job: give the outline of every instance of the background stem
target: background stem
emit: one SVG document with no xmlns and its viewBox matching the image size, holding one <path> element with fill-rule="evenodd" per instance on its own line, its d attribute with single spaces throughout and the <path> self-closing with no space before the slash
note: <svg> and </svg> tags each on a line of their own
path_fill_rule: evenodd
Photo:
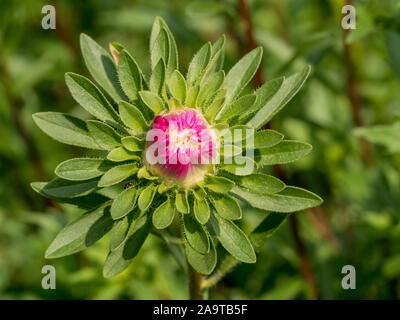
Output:
<svg viewBox="0 0 400 320">
<path fill-rule="evenodd" d="M 291 230 L 295 243 L 297 252 L 300 262 L 300 272 L 308 288 L 308 298 L 315 299 L 319 297 L 319 291 L 315 280 L 314 271 L 303 240 L 299 232 L 296 217 L 292 214 L 289 219 Z M 254 35 L 254 29 L 248 5 L 246 0 L 238 0 L 237 4 L 240 17 L 245 27 L 247 42 L 247 50 L 248 52 L 258 46 Z M 256 88 L 262 86 L 264 83 L 262 66 L 262 62 L 252 80 L 254 85 Z M 277 177 L 283 181 L 285 181 L 285 171 L 283 167 L 279 165 L 275 165 L 274 170 Z M 271 123 L 267 123 L 262 129 L 271 129 Z"/>
</svg>

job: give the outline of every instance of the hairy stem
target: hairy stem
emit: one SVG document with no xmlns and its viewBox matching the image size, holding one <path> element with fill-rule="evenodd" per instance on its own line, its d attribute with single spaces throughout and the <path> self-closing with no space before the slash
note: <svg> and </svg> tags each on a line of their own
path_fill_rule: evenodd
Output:
<svg viewBox="0 0 400 320">
<path fill-rule="evenodd" d="M 227 256 L 217 271 L 214 273 L 208 278 L 203 280 L 202 283 L 202 288 L 206 289 L 214 286 L 227 274 L 241 262 L 232 256 Z"/>
<path fill-rule="evenodd" d="M 191 267 L 189 263 L 188 264 L 188 271 L 189 291 L 189 299 L 192 300 L 203 300 L 202 290 L 202 286 L 203 276 L 198 272 Z"/>
</svg>

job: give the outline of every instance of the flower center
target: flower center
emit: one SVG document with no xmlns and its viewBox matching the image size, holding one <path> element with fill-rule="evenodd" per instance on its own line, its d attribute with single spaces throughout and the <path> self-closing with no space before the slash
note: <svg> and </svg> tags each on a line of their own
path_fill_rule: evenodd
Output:
<svg viewBox="0 0 400 320">
<path fill-rule="evenodd" d="M 147 167 L 151 173 L 159 177 L 167 184 L 177 184 L 183 187 L 191 187 L 204 178 L 204 175 L 212 170 L 216 152 L 215 147 L 215 139 L 214 134 L 209 125 L 200 112 L 194 109 L 183 108 L 169 113 L 156 116 L 147 135 L 147 144 L 145 152 L 145 162 Z"/>
</svg>

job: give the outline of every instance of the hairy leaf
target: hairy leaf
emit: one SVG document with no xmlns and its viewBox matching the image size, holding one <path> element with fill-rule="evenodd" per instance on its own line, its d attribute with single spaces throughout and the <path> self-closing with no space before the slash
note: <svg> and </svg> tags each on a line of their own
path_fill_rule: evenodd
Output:
<svg viewBox="0 0 400 320">
<path fill-rule="evenodd" d="M 207 200 L 203 199 L 201 200 L 195 197 L 194 202 L 193 212 L 195 217 L 198 222 L 204 225 L 209 220 L 210 214 L 210 209 Z"/>
<path fill-rule="evenodd" d="M 284 80 L 284 81 L 279 89 L 271 99 L 256 113 L 250 119 L 246 124 L 247 124 L 257 129 L 261 127 L 272 119 L 274 115 L 278 113 L 293 97 L 300 89 L 303 85 L 309 75 L 310 71 L 310 66 L 306 66 L 301 72 L 296 73 Z"/>
<path fill-rule="evenodd" d="M 171 199 L 168 199 L 157 208 L 155 210 L 152 217 L 152 221 L 154 226 L 158 229 L 163 229 L 168 227 L 172 222 L 175 215 L 175 209 L 174 207 Z"/>
<path fill-rule="evenodd" d="M 205 254 L 209 252 L 210 248 L 210 242 L 208 233 L 204 227 L 200 224 L 190 215 L 184 215 L 183 220 L 184 218 L 184 230 L 185 238 L 192 248 L 201 254 Z"/>
<path fill-rule="evenodd" d="M 108 52 L 99 45 L 91 37 L 81 33 L 80 42 L 82 53 L 84 59 L 87 67 L 96 82 L 117 102 L 122 99 L 126 98 L 121 89 L 118 80 L 117 71 L 112 58 Z"/>
<path fill-rule="evenodd" d="M 121 272 L 128 267 L 132 259 L 137 255 L 148 235 L 150 231 L 151 227 L 151 215 L 143 215 L 134 222 L 130 227 L 128 234 L 123 243 L 119 245 L 116 249 L 110 252 L 105 262 L 103 269 L 103 276 L 107 278 L 111 277 Z"/>
<path fill-rule="evenodd" d="M 159 96 L 159 95 L 153 92 L 149 91 L 140 91 L 139 94 L 141 98 L 148 108 L 153 111 L 156 115 L 162 112 L 165 108 L 164 102 L 163 101 Z"/>
<path fill-rule="evenodd" d="M 42 112 L 33 114 L 33 119 L 40 129 L 52 138 L 62 143 L 92 149 L 101 149 L 101 147 L 94 141 L 87 128 L 86 123 L 82 120 L 66 114 L 55 112 Z"/>
<path fill-rule="evenodd" d="M 242 230 L 238 227 L 232 222 L 223 218 L 216 214 L 217 215 L 212 214 L 210 218 L 210 225 L 213 231 L 218 239 L 221 243 L 224 248 L 233 256 L 237 259 L 243 262 L 248 263 L 256 263 L 256 256 L 252 245 L 247 237 Z"/>
<path fill-rule="evenodd" d="M 253 207 L 269 211 L 272 211 L 288 213 L 299 211 L 318 206 L 322 203 L 322 198 L 311 192 L 297 187 L 288 186 L 285 189 L 278 193 L 272 194 L 265 194 L 261 198 L 259 194 L 247 189 L 245 189 L 238 187 L 233 188 L 231 192 L 249 203 Z"/>
<path fill-rule="evenodd" d="M 109 152 L 107 156 L 107 159 L 114 162 L 121 162 L 129 160 L 133 160 L 137 161 L 141 159 L 140 155 L 136 152 L 129 151 L 122 147 L 118 147 Z"/>
<path fill-rule="evenodd" d="M 306 143 L 290 140 L 284 140 L 279 143 L 269 148 L 259 150 L 255 155 L 255 159 L 258 164 L 263 165 L 285 164 L 293 162 L 302 158 L 311 152 L 312 146 Z"/>
<path fill-rule="evenodd" d="M 111 228 L 113 224 L 108 208 L 109 208 L 109 204 L 103 205 L 92 211 L 84 214 L 61 230 L 46 251 L 45 255 L 46 259 L 63 257 L 83 250 L 90 246 L 105 235 Z"/>
<path fill-rule="evenodd" d="M 225 107 L 228 107 L 231 102 L 236 98 L 252 78 L 257 70 L 262 58 L 262 48 L 258 47 L 247 54 L 236 63 L 228 73 L 225 79 L 223 86 L 225 88 L 227 88 L 226 97 Z"/>
<path fill-rule="evenodd" d="M 120 112 L 121 119 L 125 125 L 131 129 L 135 134 L 142 134 L 146 132 L 149 126 L 148 125 L 143 115 L 139 109 L 135 106 L 124 101 L 120 101 L 119 106 L 119 114 Z"/>
<path fill-rule="evenodd" d="M 207 275 L 211 273 L 214 269 L 216 265 L 217 261 L 217 254 L 214 243 L 210 237 L 210 249 L 208 253 L 202 254 L 197 251 L 195 251 L 185 238 L 185 246 L 186 256 L 189 263 L 194 269 L 202 274 Z"/>
<path fill-rule="evenodd" d="M 98 177 L 102 175 L 111 168 L 112 164 L 108 161 L 103 159 L 89 158 L 73 158 L 75 159 L 70 159 L 63 162 L 58 165 L 55 170 L 56 175 L 62 179 L 79 181 L 83 180 L 87 180 Z"/>
<path fill-rule="evenodd" d="M 118 74 L 119 79 L 122 88 L 124 92 L 130 100 L 130 101 L 134 101 L 138 99 L 138 92 L 140 92 L 145 84 L 144 79 L 142 72 L 140 68 L 134 59 L 126 50 L 122 50 L 119 55 Z"/>
<path fill-rule="evenodd" d="M 113 202 L 110 210 L 112 218 L 115 220 L 122 218 L 132 211 L 136 204 L 137 194 L 137 190 L 133 187 L 129 187 L 120 193 L 117 197 Z"/>
<path fill-rule="evenodd" d="M 128 178 L 134 174 L 138 171 L 138 169 L 137 165 L 133 163 L 128 163 L 130 164 L 125 164 L 116 166 L 107 171 L 101 178 L 98 184 L 99 187 L 106 187 L 114 185 Z"/>
<path fill-rule="evenodd" d="M 102 122 L 94 120 L 87 120 L 87 127 L 90 133 L 94 140 L 102 149 L 107 150 L 111 150 L 121 145 L 121 136 L 110 126 Z"/>
</svg>

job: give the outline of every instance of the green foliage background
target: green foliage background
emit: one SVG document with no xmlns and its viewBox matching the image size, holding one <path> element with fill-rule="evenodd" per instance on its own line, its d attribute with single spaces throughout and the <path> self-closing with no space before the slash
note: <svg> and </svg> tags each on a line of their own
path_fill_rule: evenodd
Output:
<svg viewBox="0 0 400 320">
<path fill-rule="evenodd" d="M 307 142 L 313 145 L 313 152 L 302 161 L 284 167 L 287 183 L 304 187 L 322 196 L 325 201 L 320 210 L 296 214 L 299 236 L 309 260 L 316 290 L 301 272 L 301 255 L 290 223 L 285 223 L 263 247 L 255 265 L 240 265 L 211 291 L 211 298 L 235 299 L 397 299 L 400 295 L 400 163 L 399 148 L 400 124 L 400 4 L 394 0 L 374 0 L 354 1 L 357 12 L 357 29 L 348 33 L 345 44 L 341 23 L 343 2 L 339 0 L 254 0 L 248 2 L 252 17 L 256 41 L 264 47 L 263 78 L 268 79 L 298 71 L 306 64 L 312 64 L 313 71 L 302 90 L 273 120 L 272 126 L 288 138 Z M 71 206 L 54 204 L 34 193 L 29 186 L 30 181 L 49 181 L 57 164 L 71 157 L 83 156 L 82 149 L 64 145 L 51 140 L 34 125 L 31 114 L 40 111 L 55 111 L 71 113 L 82 118 L 88 116 L 72 99 L 64 82 L 64 73 L 70 71 L 89 76 L 79 50 L 79 32 L 85 32 L 106 48 L 111 40 L 124 44 L 147 73 L 149 31 L 156 15 L 164 17 L 176 37 L 183 65 L 187 65 L 191 57 L 206 40 L 215 40 L 223 33 L 227 34 L 225 69 L 229 68 L 246 51 L 245 27 L 235 1 L 191 1 L 187 0 L 119 1 L 95 0 L 89 1 L 61 0 L 55 1 L 1 0 L 0 5 L 0 299 L 184 299 L 188 297 L 186 279 L 183 273 L 160 239 L 151 235 L 128 270 L 110 280 L 102 278 L 102 266 L 107 253 L 108 241 L 106 237 L 84 252 L 56 260 L 45 261 L 44 252 L 60 228 L 80 212 Z M 57 9 L 57 30 L 41 29 L 41 7 L 52 3 Z M 41 268 L 47 264 L 55 265 L 57 272 L 57 290 L 43 290 L 41 286 Z M 343 290 L 341 286 L 341 268 L 349 263 L 357 269 L 357 290 Z M 358 94 L 363 129 L 353 130 L 357 123 L 352 112 L 354 103 L 349 94 L 349 77 Z M 252 208 L 243 213 L 243 228 L 250 231 L 262 218 Z M 350 60 L 346 55 L 346 50 L 350 50 Z M 368 139 L 360 143 L 359 136 Z"/>
</svg>

